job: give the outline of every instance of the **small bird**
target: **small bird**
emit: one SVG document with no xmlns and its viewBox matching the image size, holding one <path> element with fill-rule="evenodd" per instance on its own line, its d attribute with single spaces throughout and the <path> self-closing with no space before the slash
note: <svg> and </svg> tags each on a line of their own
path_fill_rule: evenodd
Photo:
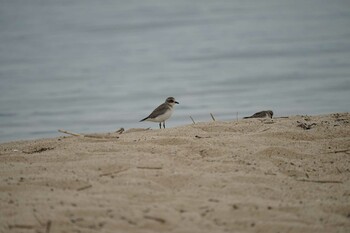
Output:
<svg viewBox="0 0 350 233">
<path fill-rule="evenodd" d="M 256 113 L 251 116 L 247 117 L 244 117 L 244 119 L 251 118 L 272 118 L 273 114 L 273 111 L 269 110 L 265 110 L 267 111 L 261 111 Z"/>
<path fill-rule="evenodd" d="M 148 116 L 140 121 L 140 122 L 144 121 L 159 122 L 159 126 L 161 130 L 161 124 L 163 121 L 163 126 L 165 129 L 165 121 L 170 118 L 173 112 L 173 107 L 175 104 L 179 104 L 179 102 L 175 101 L 175 98 L 173 97 L 168 97 L 165 101 L 164 103 L 159 106 Z"/>
</svg>

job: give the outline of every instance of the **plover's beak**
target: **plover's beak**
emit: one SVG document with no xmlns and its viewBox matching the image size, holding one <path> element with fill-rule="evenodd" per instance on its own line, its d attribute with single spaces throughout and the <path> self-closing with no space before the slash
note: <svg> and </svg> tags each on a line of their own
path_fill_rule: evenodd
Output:
<svg viewBox="0 0 350 233">
<path fill-rule="evenodd" d="M 179 102 L 175 101 L 175 104 L 179 104 Z"/>
</svg>

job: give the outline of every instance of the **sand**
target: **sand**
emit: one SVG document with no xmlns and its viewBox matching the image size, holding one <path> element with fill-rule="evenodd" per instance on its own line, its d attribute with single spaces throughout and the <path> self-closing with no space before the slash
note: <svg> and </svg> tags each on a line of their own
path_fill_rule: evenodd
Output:
<svg viewBox="0 0 350 233">
<path fill-rule="evenodd" d="M 293 116 L 269 120 L 251 119 L 226 122 L 219 121 L 200 123 L 173 128 L 159 130 L 156 123 L 154 129 L 125 131 L 116 138 L 101 139 L 69 136 L 63 136 L 51 139 L 13 142 L 0 145 L 0 232 L 185 232 L 326 232 L 350 232 L 350 113 L 341 113 L 317 116 Z"/>
</svg>

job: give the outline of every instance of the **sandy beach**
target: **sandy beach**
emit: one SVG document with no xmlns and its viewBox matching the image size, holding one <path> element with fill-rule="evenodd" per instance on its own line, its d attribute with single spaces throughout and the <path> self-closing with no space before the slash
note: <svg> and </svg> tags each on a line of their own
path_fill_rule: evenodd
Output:
<svg viewBox="0 0 350 233">
<path fill-rule="evenodd" d="M 267 232 L 350 232 L 350 113 L 337 113 L 328 115 L 310 116 L 292 116 L 281 118 L 206 122 L 159 130 L 156 123 L 152 130 L 131 129 L 121 133 L 108 134 L 105 138 L 70 136 L 58 133 L 56 138 L 6 143 L 0 145 L 0 232 L 33 232 L 37 233 L 76 232 Z"/>
</svg>

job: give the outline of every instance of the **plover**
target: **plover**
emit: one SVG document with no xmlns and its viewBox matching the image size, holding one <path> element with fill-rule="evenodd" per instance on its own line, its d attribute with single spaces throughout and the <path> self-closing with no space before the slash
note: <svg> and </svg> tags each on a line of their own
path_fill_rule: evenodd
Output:
<svg viewBox="0 0 350 233">
<path fill-rule="evenodd" d="M 140 122 L 144 121 L 159 122 L 159 126 L 161 129 L 161 123 L 163 123 L 163 127 L 165 128 L 165 121 L 170 118 L 173 112 L 173 107 L 175 104 L 179 104 L 175 99 L 174 97 L 168 97 L 165 101 L 164 103 L 159 106 L 148 116 L 140 121 Z"/>
<path fill-rule="evenodd" d="M 251 118 L 272 118 L 273 114 L 273 111 L 269 110 L 265 110 L 267 111 L 261 111 L 256 113 L 251 116 L 247 117 L 244 117 L 244 119 Z"/>
</svg>

